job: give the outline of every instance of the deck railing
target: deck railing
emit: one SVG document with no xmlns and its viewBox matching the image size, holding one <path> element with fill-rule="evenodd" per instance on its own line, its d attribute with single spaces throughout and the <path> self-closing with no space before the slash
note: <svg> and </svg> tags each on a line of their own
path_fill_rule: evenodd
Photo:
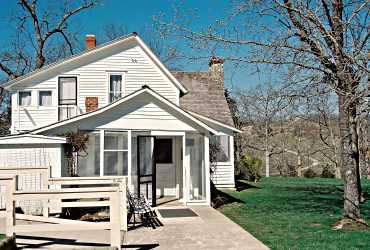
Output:
<svg viewBox="0 0 370 250">
<path fill-rule="evenodd" d="M 122 241 L 121 235 L 121 231 L 127 232 L 127 206 L 126 195 L 127 177 L 118 176 L 96 177 L 77 177 L 55 178 L 49 178 L 49 168 L 43 167 L 38 168 L 8 169 L 0 169 L 0 183 L 3 187 L 0 194 L 5 198 L 6 208 L 6 236 L 12 236 L 17 233 L 44 231 L 62 231 L 83 230 L 110 229 L 110 245 L 120 249 Z M 109 207 L 110 218 L 110 222 L 88 222 L 67 220 L 49 217 L 49 209 L 51 206 L 70 207 Z M 39 190 L 17 190 L 17 175 L 24 173 L 28 173 L 31 171 L 37 171 L 42 174 L 43 189 Z M 43 200 L 43 217 L 38 216 L 15 214 L 16 203 L 23 200 Z M 23 219 L 47 222 L 50 224 L 16 225 L 16 219 Z M 73 199 L 73 201 L 66 201 L 69 199 Z M 55 189 L 51 189 L 52 185 Z"/>
</svg>

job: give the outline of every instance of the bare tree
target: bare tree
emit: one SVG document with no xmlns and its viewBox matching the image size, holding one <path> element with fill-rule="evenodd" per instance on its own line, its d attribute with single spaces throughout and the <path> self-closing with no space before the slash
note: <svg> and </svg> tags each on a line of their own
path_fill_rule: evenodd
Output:
<svg viewBox="0 0 370 250">
<path fill-rule="evenodd" d="M 81 12 L 97 5 L 97 0 L 89 0 L 73 1 L 69 0 L 57 1 L 50 1 L 43 7 L 38 0 L 20 0 L 17 2 L 18 6 L 16 13 L 10 18 L 14 26 L 15 33 L 8 44 L 3 44 L 3 48 L 0 54 L 0 69 L 8 78 L 12 79 L 20 76 L 32 70 L 38 69 L 49 63 L 69 54 L 74 54 L 74 47 L 75 35 L 70 27 L 71 18 Z"/>
<path fill-rule="evenodd" d="M 183 67 L 179 64 L 179 46 L 170 46 L 167 41 L 156 32 L 154 32 L 152 27 L 148 26 L 143 26 L 138 32 L 143 39 L 144 39 L 146 43 L 151 49 L 161 60 L 169 69 L 174 70 L 178 70 Z M 103 27 L 103 41 L 107 41 L 112 40 L 130 33 L 127 27 L 123 25 L 115 24 L 109 24 Z"/>
<path fill-rule="evenodd" d="M 369 72 L 368 54 L 370 33 L 368 23 L 369 13 L 369 2 L 365 0 L 361 1 L 327 0 L 305 1 L 275 0 L 262 1 L 247 0 L 233 2 L 234 6 L 230 7 L 231 11 L 225 18 L 221 17 L 215 24 L 205 28 L 196 30 L 189 28 L 185 22 L 172 22 L 161 16 L 157 20 L 168 34 L 186 39 L 187 43 L 191 43 L 190 47 L 202 50 L 204 53 L 192 54 L 202 56 L 208 51 L 223 50 L 229 49 L 229 56 L 225 56 L 226 60 L 249 63 L 274 65 L 282 71 L 294 77 L 292 82 L 297 85 L 315 86 L 324 79 L 326 84 L 335 91 L 338 96 L 339 122 L 341 160 L 344 176 L 345 185 L 344 190 L 344 216 L 355 219 L 360 218 L 360 209 L 359 205 L 360 195 L 359 190 L 360 184 L 358 164 L 358 156 L 357 111 L 359 99 L 363 98 Z"/>
<path fill-rule="evenodd" d="M 276 139 L 277 136 L 283 134 L 284 131 L 279 126 L 281 120 L 287 117 L 282 117 L 284 109 L 289 105 L 289 101 L 282 93 L 282 89 L 276 89 L 270 85 L 265 88 L 260 86 L 250 91 L 241 92 L 238 96 L 238 105 L 240 114 L 239 115 L 244 125 L 248 127 L 250 131 L 245 133 L 247 138 L 242 140 L 244 141 L 243 146 L 248 147 L 258 151 L 264 152 L 265 173 L 266 178 L 270 176 L 271 163 L 271 155 L 278 154 L 285 150 L 281 148 L 281 141 Z M 254 137 L 253 140 L 248 139 L 248 137 Z"/>
</svg>

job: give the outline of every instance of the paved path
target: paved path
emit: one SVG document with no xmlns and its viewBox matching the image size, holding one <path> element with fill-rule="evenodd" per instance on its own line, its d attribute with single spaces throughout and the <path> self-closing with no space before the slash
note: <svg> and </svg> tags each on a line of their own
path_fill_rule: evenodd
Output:
<svg viewBox="0 0 370 250">
<path fill-rule="evenodd" d="M 142 227 L 128 232 L 124 248 L 129 249 L 194 249 L 198 250 L 203 249 L 237 249 L 264 250 L 268 248 L 246 231 L 217 211 L 212 208 L 204 206 L 192 206 L 191 208 L 200 217 L 176 218 L 159 218 L 164 225 L 155 229 Z M 70 249 L 92 247 L 99 247 L 108 246 L 109 240 L 109 231 L 99 230 L 101 231 L 63 232 L 41 232 L 17 236 L 17 244 L 25 249 L 41 248 L 66 249 Z M 4 232 L 4 220 L 2 220 L 0 230 Z"/>
</svg>

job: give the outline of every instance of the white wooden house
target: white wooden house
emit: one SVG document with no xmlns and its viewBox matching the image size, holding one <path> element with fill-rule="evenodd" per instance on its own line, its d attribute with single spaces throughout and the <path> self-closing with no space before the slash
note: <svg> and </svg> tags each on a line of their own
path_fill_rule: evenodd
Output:
<svg viewBox="0 0 370 250">
<path fill-rule="evenodd" d="M 234 127 L 223 92 L 223 72 L 222 61 L 214 58 L 210 61 L 210 72 L 170 72 L 141 40 L 137 34 L 132 34 L 95 47 L 95 37 L 91 35 L 87 36 L 87 49 L 83 52 L 49 65 L 6 83 L 2 86 L 11 93 L 12 110 L 11 135 L 0 139 L 0 153 L 3 165 L 18 165 L 51 164 L 53 176 L 66 176 L 66 167 L 62 144 L 66 142 L 60 136 L 67 132 L 80 130 L 88 132 L 89 136 L 87 154 L 78 158 L 78 176 L 128 175 L 130 189 L 144 193 L 155 205 L 157 199 L 170 196 L 185 203 L 210 203 L 210 178 L 218 187 L 234 187 L 233 134 L 241 132 Z M 210 164 L 209 149 L 210 143 L 219 147 L 216 158 L 217 162 Z M 27 153 L 31 147 L 33 155 L 28 158 Z"/>
</svg>

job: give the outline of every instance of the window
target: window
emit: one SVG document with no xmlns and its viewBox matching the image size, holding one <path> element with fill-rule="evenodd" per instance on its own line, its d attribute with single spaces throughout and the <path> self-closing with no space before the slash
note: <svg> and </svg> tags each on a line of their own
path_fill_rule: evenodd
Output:
<svg viewBox="0 0 370 250">
<path fill-rule="evenodd" d="M 119 131 L 105 131 L 104 136 L 104 175 L 128 175 L 128 133 Z"/>
<path fill-rule="evenodd" d="M 109 74 L 109 101 L 110 103 L 115 101 L 119 99 L 123 96 L 123 86 L 122 82 L 123 78 L 122 74 Z"/>
<path fill-rule="evenodd" d="M 29 91 L 20 91 L 19 94 L 19 98 L 18 96 L 19 100 L 19 106 L 30 106 L 31 104 L 31 92 Z"/>
<path fill-rule="evenodd" d="M 52 106 L 52 91 L 39 91 L 39 106 Z"/>
<path fill-rule="evenodd" d="M 58 98 L 59 105 L 77 105 L 77 77 L 59 77 L 59 100 Z"/>
<path fill-rule="evenodd" d="M 230 159 L 230 149 L 229 136 L 225 135 L 220 135 L 218 136 L 214 136 L 210 137 L 210 149 L 209 147 L 210 155 L 210 161 L 213 162 L 228 162 Z"/>
<path fill-rule="evenodd" d="M 59 120 L 63 120 L 77 115 L 77 77 L 59 77 L 59 86 L 58 101 L 59 109 L 58 107 L 59 113 Z"/>
<path fill-rule="evenodd" d="M 163 164 L 168 164 L 173 163 L 172 154 L 172 139 L 156 139 L 155 142 L 155 155 L 156 163 Z"/>
</svg>

